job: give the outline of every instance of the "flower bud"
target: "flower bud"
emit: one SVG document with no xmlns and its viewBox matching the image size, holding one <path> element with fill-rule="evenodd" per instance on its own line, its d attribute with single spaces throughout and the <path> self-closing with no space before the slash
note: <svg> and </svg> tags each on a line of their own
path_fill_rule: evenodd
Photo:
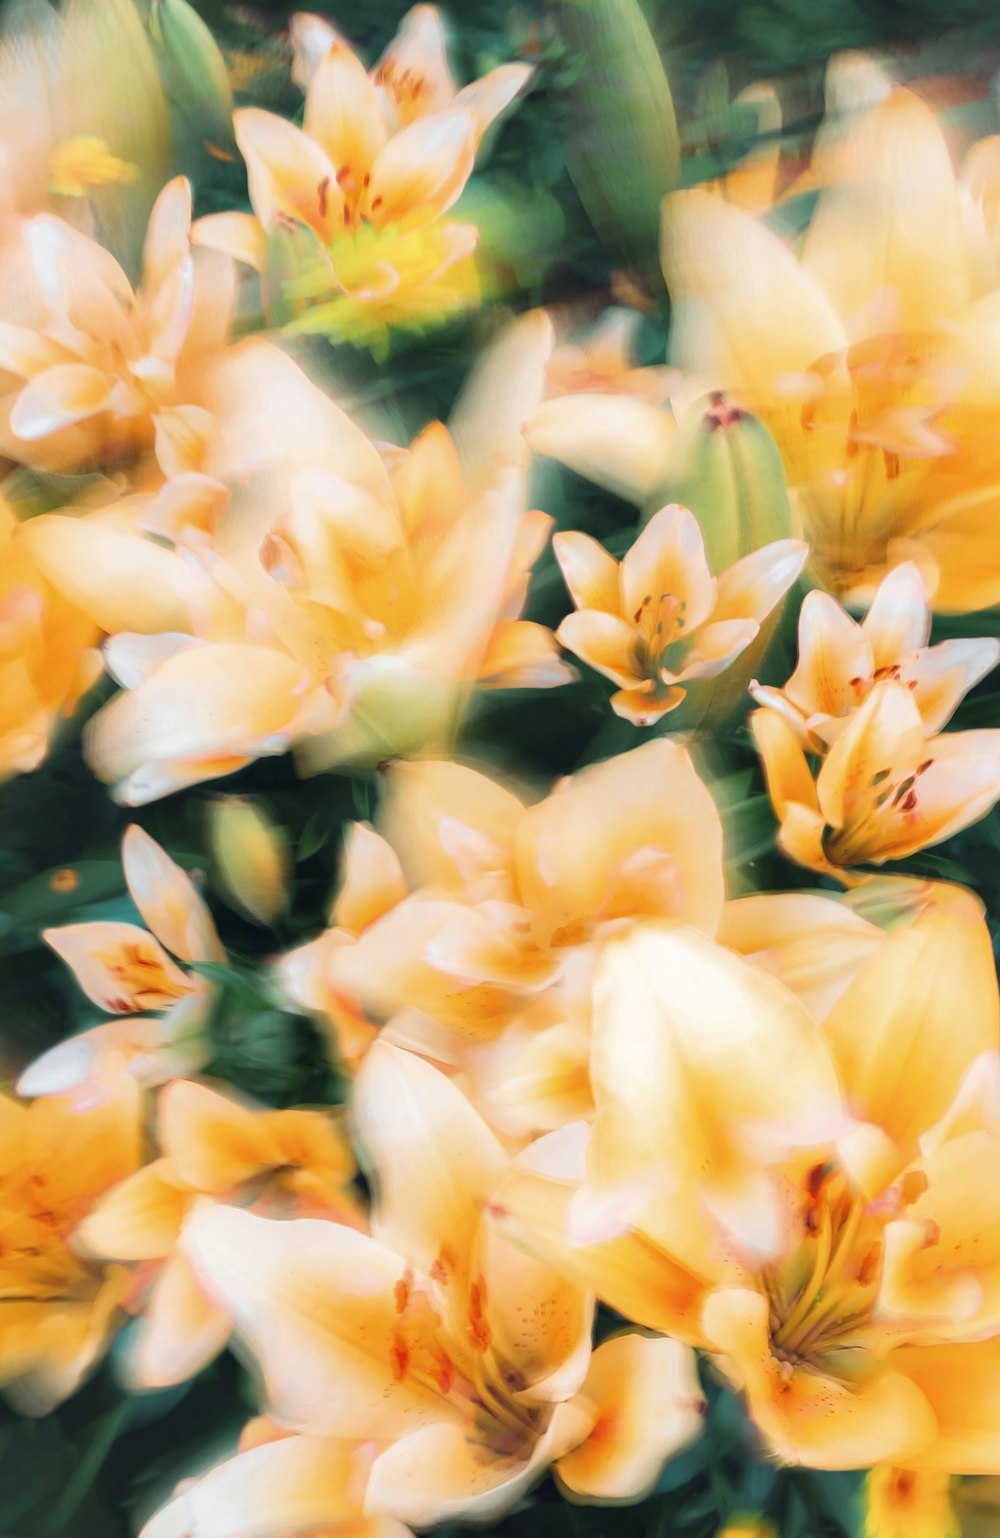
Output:
<svg viewBox="0 0 1000 1538">
<path fill-rule="evenodd" d="M 209 832 L 217 878 L 228 899 L 255 921 L 264 925 L 270 924 L 283 907 L 288 889 L 290 862 L 284 834 L 256 804 L 238 797 L 227 797 L 211 802 Z"/>
<path fill-rule="evenodd" d="M 202 143 L 216 147 L 229 145 L 232 140 L 233 96 L 225 61 L 209 28 L 188 0 L 151 0 L 150 31 L 169 97 L 183 118 L 187 120 Z"/>
</svg>

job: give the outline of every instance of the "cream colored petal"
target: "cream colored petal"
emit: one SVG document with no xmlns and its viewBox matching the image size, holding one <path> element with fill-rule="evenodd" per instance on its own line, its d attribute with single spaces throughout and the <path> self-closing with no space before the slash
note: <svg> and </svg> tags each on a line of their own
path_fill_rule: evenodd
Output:
<svg viewBox="0 0 1000 1538">
<path fill-rule="evenodd" d="M 326 17 L 310 13 L 297 12 L 289 18 L 289 35 L 293 50 L 292 80 L 305 92 L 316 70 L 330 46 L 344 40 Z"/>
<path fill-rule="evenodd" d="M 715 804 L 684 749 L 661 739 L 580 771 L 524 814 L 517 829 L 516 874 L 522 901 L 535 916 L 536 933 L 543 942 L 593 926 L 603 915 L 610 919 L 643 914 L 667 915 L 715 933 L 723 898 L 721 826 Z M 661 855 L 654 882 L 636 881 L 630 863 L 645 850 Z"/>
<path fill-rule="evenodd" d="M 424 1376 L 408 1370 L 399 1341 L 415 1356 L 423 1336 L 405 1338 L 397 1301 L 408 1270 L 406 1262 L 372 1239 L 340 1224 L 308 1218 L 277 1223 L 244 1211 L 208 1203 L 196 1211 L 183 1232 L 182 1247 L 211 1298 L 233 1314 L 235 1332 L 259 1367 L 271 1412 L 287 1428 L 327 1435 L 390 1440 L 406 1430 L 451 1418 L 448 1406 Z"/>
<path fill-rule="evenodd" d="M 378 1184 L 372 1233 L 428 1274 L 445 1251 L 451 1255 L 449 1266 L 465 1278 L 471 1248 L 484 1205 L 494 1191 L 507 1162 L 501 1146 L 455 1083 L 427 1062 L 396 1047 L 376 1042 L 367 1054 L 355 1082 L 352 1105 L 354 1122 L 363 1155 Z"/>
<path fill-rule="evenodd" d="M 971 1062 L 981 1053 L 1000 1046 L 1000 1008 L 988 931 L 981 917 L 963 910 L 931 911 L 910 926 L 889 935 L 828 1015 L 823 1032 L 835 1057 L 851 1114 L 886 1130 L 904 1154 L 945 1112 Z"/>
<path fill-rule="evenodd" d="M 135 1172 L 105 1195 L 90 1212 L 75 1233 L 85 1252 L 99 1257 L 128 1261 L 157 1259 L 170 1255 L 173 1251 L 192 1200 L 192 1193 L 179 1184 L 171 1161 L 161 1158 Z"/>
<path fill-rule="evenodd" d="M 192 187 L 185 176 L 172 178 L 159 194 L 151 212 L 143 250 L 142 284 L 144 295 L 148 298 L 158 291 L 176 269 L 190 259 L 190 234 L 192 211 Z"/>
<path fill-rule="evenodd" d="M 669 676 L 683 682 L 699 679 L 713 679 L 725 670 L 753 641 L 759 633 L 760 627 L 755 619 L 734 619 L 713 620 L 699 628 L 693 637 L 691 646 L 683 660 L 683 665 L 677 674 Z"/>
<path fill-rule="evenodd" d="M 488 1521 L 499 1517 L 541 1475 L 544 1465 L 536 1466 L 529 1458 L 493 1449 L 485 1439 L 474 1439 L 460 1426 L 441 1423 L 403 1435 L 374 1459 L 365 1502 L 368 1513 L 385 1513 L 402 1522 L 422 1528 L 435 1523 L 457 1519 Z"/>
<path fill-rule="evenodd" d="M 656 694 L 644 692 L 642 688 L 622 689 L 611 696 L 609 703 L 615 714 L 641 728 L 652 725 L 681 704 L 686 692 L 683 688 L 672 686 L 668 688 L 660 688 Z"/>
<path fill-rule="evenodd" d="M 499 66 L 462 89 L 454 99 L 454 106 L 471 112 L 477 124 L 477 139 L 481 139 L 490 126 L 524 89 L 533 74 L 533 68 L 528 65 L 515 63 Z"/>
<path fill-rule="evenodd" d="M 634 688 L 645 679 L 646 673 L 641 663 L 639 635 L 631 625 L 615 614 L 598 611 L 584 610 L 571 613 L 560 624 L 556 632 L 556 638 L 560 644 L 589 665 L 624 688 Z"/>
<path fill-rule="evenodd" d="M 351 823 L 348 828 L 345 840 L 340 889 L 331 912 L 331 922 L 353 933 L 360 933 L 379 917 L 405 898 L 409 889 L 399 861 L 390 844 L 364 823 Z"/>
<path fill-rule="evenodd" d="M 552 547 L 573 602 L 578 610 L 598 610 L 615 616 L 620 612 L 619 564 L 599 542 L 587 534 L 576 532 L 560 532 L 553 536 Z"/>
<path fill-rule="evenodd" d="M 248 1449 L 191 1481 L 143 1527 L 140 1538 L 187 1538 L 198 1533 L 218 1538 L 272 1538 L 280 1532 L 338 1531 L 343 1523 L 345 1534 L 375 1538 L 406 1538 L 405 1530 L 393 1524 L 365 1523 L 360 1516 L 365 1480 L 365 1465 L 354 1442 L 304 1436 L 285 1437 Z"/>
<path fill-rule="evenodd" d="M 757 749 L 762 759 L 768 791 L 777 816 L 783 821 L 790 806 L 798 805 L 813 811 L 818 810 L 815 785 L 799 737 L 782 714 L 775 710 L 766 708 L 753 711 L 749 719 Z"/>
<path fill-rule="evenodd" d="M 766 398 L 785 375 L 803 372 L 817 359 L 845 346 L 846 336 L 833 306 L 821 286 L 771 230 L 750 215 L 704 190 L 693 189 L 673 194 L 663 202 L 661 260 L 673 304 L 670 360 L 684 370 L 719 387 L 762 392 Z"/>
<path fill-rule="evenodd" d="M 127 1014 L 140 1013 L 146 1009 L 162 1009 L 192 990 L 194 985 L 173 962 L 152 935 L 135 925 L 116 921 L 96 921 L 47 929 L 41 937 L 71 969 L 84 992 L 105 1011 Z"/>
<path fill-rule="evenodd" d="M 156 771 L 168 772 L 176 763 L 192 781 L 230 772 L 261 752 L 286 749 L 309 681 L 302 667 L 286 654 L 265 647 L 218 644 L 185 649 L 167 658 L 138 690 L 119 696 L 89 721 L 85 736 L 85 753 L 92 767 L 104 781 L 123 781 L 122 791 L 132 805 L 142 793 L 162 794 Z"/>
<path fill-rule="evenodd" d="M 863 335 L 867 312 L 874 301 L 889 302 L 887 330 L 919 332 L 960 311 L 970 298 L 970 268 L 954 170 L 945 138 L 930 106 L 912 91 L 897 88 L 880 102 L 861 113 L 824 168 L 833 182 L 823 191 L 806 236 L 802 259 L 804 271 L 823 285 L 853 336 Z"/>
<path fill-rule="evenodd" d="M 880 785 L 895 786 L 923 760 L 927 748 L 920 716 L 909 690 L 893 680 L 877 683 L 863 704 L 834 743 L 820 771 L 816 786 L 820 809 L 828 824 L 838 829 L 860 825 L 862 839 L 868 824 L 890 826 L 892 807 L 881 820 L 876 817 Z M 859 844 L 856 858 L 869 858 L 867 842 Z"/>
<path fill-rule="evenodd" d="M 647 502 L 665 476 L 667 451 L 675 427 L 668 411 L 625 396 L 577 393 L 547 401 L 524 421 L 526 441 L 536 453 L 554 457 L 577 473 L 639 506 Z"/>
<path fill-rule="evenodd" d="M 976 639 L 955 639 L 942 642 L 906 659 L 902 664 L 900 677 L 909 687 L 928 733 L 939 731 L 948 721 L 961 700 L 1000 660 L 1000 642 L 990 636 Z"/>
<path fill-rule="evenodd" d="M 676 1340 L 628 1332 L 604 1341 L 595 1353 L 580 1397 L 597 1417 L 586 1440 L 559 1460 L 555 1469 L 556 1482 L 573 1497 L 604 1502 L 633 1502 L 651 1492 L 667 1459 L 678 1453 L 703 1432 L 705 1403 L 699 1382 L 694 1352 Z"/>
<path fill-rule="evenodd" d="M 522 430 L 526 421 L 539 406 L 545 390 L 546 368 L 553 341 L 553 326 L 545 310 L 533 309 L 505 326 L 484 349 L 465 382 L 449 418 L 449 427 L 458 456 L 468 495 L 474 495 L 492 483 L 500 470 L 510 465 L 523 472 L 530 462 L 530 449 Z M 519 488 L 520 510 L 523 505 L 523 488 Z"/>
<path fill-rule="evenodd" d="M 308 85 L 303 126 L 306 133 L 320 145 L 335 168 L 342 194 L 358 196 L 388 135 L 377 92 L 364 66 L 350 47 L 342 42 L 333 42 L 319 62 Z"/>
<path fill-rule="evenodd" d="M 622 610 L 637 623 L 644 603 L 655 605 L 663 597 L 672 597 L 683 606 L 683 625 L 685 635 L 703 624 L 713 610 L 717 586 L 708 566 L 700 527 L 693 513 L 678 504 L 671 504 L 655 513 L 621 561 Z"/>
<path fill-rule="evenodd" d="M 713 622 L 733 618 L 748 618 L 760 622 L 766 618 L 800 575 L 809 553 L 809 546 L 798 540 L 789 539 L 774 542 L 742 558 L 719 577 L 715 605 L 711 615 Z"/>
<path fill-rule="evenodd" d="M 45 514 L 22 523 L 17 535 L 48 579 L 105 632 L 133 631 L 153 634 L 188 630 L 192 623 L 191 601 L 196 590 L 185 563 L 175 553 L 154 542 L 97 520 L 93 517 L 72 517 L 60 514 Z"/>
<path fill-rule="evenodd" d="M 278 1160 L 267 1111 L 256 1111 L 199 1083 L 179 1080 L 165 1087 L 158 1100 L 159 1139 L 180 1179 L 192 1189 L 220 1195 Z"/>
<path fill-rule="evenodd" d="M 870 637 L 831 596 L 814 589 L 804 599 L 799 613 L 797 666 L 785 686 L 785 693 L 807 718 L 816 715 L 840 717 L 856 709 L 872 681 L 875 667 Z"/>
<path fill-rule="evenodd" d="M 926 746 L 928 768 L 920 774 L 916 784 L 916 804 L 911 818 L 902 817 L 900 826 L 891 830 L 884 842 L 884 853 L 897 858 L 942 841 L 985 815 L 1000 796 L 1000 731 L 988 730 L 946 733 L 929 739 Z"/>
<path fill-rule="evenodd" d="M 443 214 L 457 201 L 472 171 L 475 151 L 476 121 L 469 112 L 447 111 L 418 119 L 388 140 L 375 159 L 362 206 L 363 215 L 381 227 L 409 216 L 418 216 L 428 221 Z"/>
<path fill-rule="evenodd" d="M 191 879 L 143 829 L 131 824 L 123 837 L 122 864 L 128 889 L 146 924 L 166 948 L 182 960 L 193 962 L 225 960 L 225 955 L 208 908 Z"/>
<path fill-rule="evenodd" d="M 467 766 L 449 761 L 425 760 L 392 764 L 385 773 L 378 813 L 378 829 L 397 853 L 412 887 L 442 884 L 452 887 L 486 872 L 506 869 L 511 861 L 515 832 L 525 807 L 513 789 Z"/>
<path fill-rule="evenodd" d="M 479 682 L 482 688 L 542 688 L 559 687 L 576 679 L 576 671 L 561 659 L 559 647 L 553 632 L 541 624 L 522 620 L 507 620 L 500 622 L 494 630 L 480 663 Z"/>
<path fill-rule="evenodd" d="M 677 1225 L 671 1206 L 678 1192 L 701 1191 L 733 1220 L 738 1214 L 727 1192 L 734 1192 L 736 1176 L 775 1162 L 796 1146 L 821 1146 L 842 1124 L 840 1096 L 832 1057 L 803 1005 L 778 982 L 695 931 L 649 925 L 606 943 L 595 980 L 592 1073 L 597 1110 L 589 1163 L 590 1177 L 607 1188 L 630 1183 L 649 1186 L 651 1233 L 671 1232 Z M 750 1214 L 739 1210 L 740 1239 L 752 1248 L 775 1251 L 781 1241 L 760 1198 L 749 1230 Z"/>
<path fill-rule="evenodd" d="M 141 1319 L 128 1343 L 125 1370 L 126 1381 L 133 1390 L 161 1388 L 184 1382 L 202 1370 L 225 1348 L 231 1334 L 231 1319 L 212 1303 L 198 1281 L 188 1261 L 182 1255 L 176 1255 L 166 1263 L 155 1281 Z"/>
<path fill-rule="evenodd" d="M 382 56 L 373 74 L 394 105 L 400 122 L 405 123 L 429 112 L 438 112 L 450 105 L 455 97 L 455 84 L 448 64 L 446 35 L 439 10 L 432 4 L 418 4 L 406 13 L 396 34 Z"/>
<path fill-rule="evenodd" d="M 263 268 L 267 245 L 267 233 L 263 225 L 255 216 L 238 211 L 228 211 L 202 217 L 192 225 L 191 236 L 192 244 L 221 252 L 259 271 Z"/>
<path fill-rule="evenodd" d="M 918 567 L 912 562 L 905 562 L 890 571 L 880 584 L 862 627 L 870 643 L 876 669 L 887 667 L 901 660 L 904 656 L 925 646 L 930 634 L 931 616 L 928 608 L 925 582 Z"/>
<path fill-rule="evenodd" d="M 321 147 L 305 133 L 283 118 L 255 107 L 236 110 L 233 119 L 236 140 L 246 162 L 251 202 L 254 212 L 266 230 L 271 231 L 281 215 L 301 220 L 323 237 L 340 231 L 343 226 L 343 198 L 336 180 L 336 170 Z"/>
<path fill-rule="evenodd" d="M 87 420 L 111 408 L 113 380 L 98 369 L 86 364 L 73 362 L 55 364 L 34 375 L 18 396 L 10 416 L 10 426 L 15 435 L 26 442 L 37 442 L 70 425 Z"/>
<path fill-rule="evenodd" d="M 717 939 L 723 944 L 774 975 L 798 996 L 817 1020 L 822 1020 L 851 982 L 861 965 L 880 947 L 885 932 L 838 901 L 811 893 L 760 893 L 726 902 Z"/>
</svg>

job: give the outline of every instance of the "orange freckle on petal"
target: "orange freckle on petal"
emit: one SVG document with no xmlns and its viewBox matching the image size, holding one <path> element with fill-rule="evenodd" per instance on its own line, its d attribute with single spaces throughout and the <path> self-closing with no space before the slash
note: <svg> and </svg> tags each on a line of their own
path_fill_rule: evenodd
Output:
<svg viewBox="0 0 1000 1538">
<path fill-rule="evenodd" d="M 395 1283 L 394 1296 L 396 1312 L 402 1314 L 407 1309 L 411 1294 L 411 1289 L 409 1275 L 405 1275 Z"/>
<path fill-rule="evenodd" d="M 489 1347 L 491 1339 L 491 1333 L 485 1321 L 481 1318 L 473 1318 L 470 1322 L 470 1333 L 473 1345 L 478 1351 L 485 1352 Z"/>
<path fill-rule="evenodd" d="M 449 1358 L 442 1353 L 435 1371 L 435 1379 L 439 1392 L 443 1395 L 447 1395 L 453 1386 L 455 1373 L 453 1364 Z"/>
<path fill-rule="evenodd" d="M 329 186 L 330 177 L 324 177 L 318 184 L 317 192 L 320 218 L 325 218 L 327 214 L 327 197 Z"/>
<path fill-rule="evenodd" d="M 409 1367 L 410 1353 L 407 1343 L 401 1336 L 397 1335 L 393 1340 L 390 1353 L 390 1357 L 393 1377 L 396 1382 L 402 1382 L 405 1378 Z"/>
</svg>

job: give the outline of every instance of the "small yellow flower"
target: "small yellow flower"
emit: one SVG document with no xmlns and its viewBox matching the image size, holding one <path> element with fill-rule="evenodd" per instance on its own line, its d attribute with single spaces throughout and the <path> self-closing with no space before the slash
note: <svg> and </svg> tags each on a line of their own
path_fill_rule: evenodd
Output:
<svg viewBox="0 0 1000 1538">
<path fill-rule="evenodd" d="M 77 136 L 54 146 L 50 161 L 50 191 L 68 197 L 84 197 L 92 187 L 102 186 L 110 183 L 133 184 L 138 180 L 140 172 L 138 167 L 112 154 L 103 140 L 92 136 Z"/>
</svg>

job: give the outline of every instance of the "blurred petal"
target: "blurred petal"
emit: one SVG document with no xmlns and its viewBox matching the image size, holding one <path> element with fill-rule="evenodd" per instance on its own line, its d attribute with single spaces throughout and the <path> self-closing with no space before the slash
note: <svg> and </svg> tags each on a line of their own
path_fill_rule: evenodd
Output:
<svg viewBox="0 0 1000 1538">
<path fill-rule="evenodd" d="M 577 473 L 639 506 L 650 498 L 665 475 L 667 451 L 674 427 L 669 412 L 626 396 L 577 393 L 546 401 L 523 422 L 527 442 L 536 453 L 552 456 Z"/>
<path fill-rule="evenodd" d="M 168 950 L 183 960 L 193 962 L 225 960 L 225 954 L 207 906 L 189 877 L 146 832 L 132 824 L 124 834 L 122 852 L 123 870 L 129 891 L 150 930 Z"/>
<path fill-rule="evenodd" d="M 620 614 L 619 564 L 598 541 L 586 534 L 574 532 L 560 532 L 553 537 L 552 547 L 573 602 L 578 610 L 597 610 L 614 615 Z"/>
</svg>

